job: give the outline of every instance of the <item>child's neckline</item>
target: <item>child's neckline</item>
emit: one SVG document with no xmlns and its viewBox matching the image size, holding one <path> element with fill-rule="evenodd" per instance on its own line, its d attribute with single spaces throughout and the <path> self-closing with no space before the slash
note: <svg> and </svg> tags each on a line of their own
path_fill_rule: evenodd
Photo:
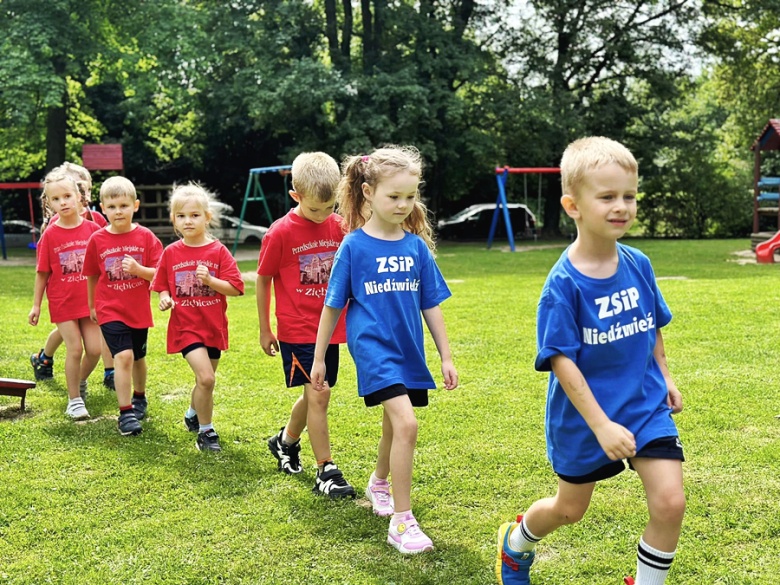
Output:
<svg viewBox="0 0 780 585">
<path fill-rule="evenodd" d="M 406 237 L 410 235 L 410 232 L 403 230 L 403 237 L 396 239 L 386 239 L 377 237 L 367 233 L 363 226 L 358 230 L 364 235 L 369 238 L 376 241 L 383 242 L 393 243 L 403 241 Z"/>
<path fill-rule="evenodd" d="M 213 244 L 219 241 L 217 240 L 212 240 L 200 245 L 194 245 L 188 244 L 184 241 L 183 237 L 180 241 L 184 247 L 196 248 L 205 247 Z"/>
<path fill-rule="evenodd" d="M 616 279 L 620 271 L 623 261 L 621 247 L 621 245 L 616 243 L 617 245 L 616 249 L 618 260 L 614 273 L 608 276 L 600 278 L 588 275 L 576 267 L 569 257 L 569 252 L 571 248 L 571 245 L 567 247 L 564 253 L 565 255 L 565 262 L 572 271 L 579 277 L 587 281 L 595 283 L 608 283 Z"/>
<path fill-rule="evenodd" d="M 56 223 L 52 224 L 52 227 L 56 226 L 62 229 L 69 230 L 76 229 L 80 227 L 86 220 L 78 214 L 78 221 L 76 225 L 70 226 L 66 226 L 62 225 L 62 216 L 59 217 Z"/>
<path fill-rule="evenodd" d="M 108 226 L 105 228 L 106 232 L 112 235 L 116 235 L 119 236 L 129 234 L 136 230 L 135 229 L 139 227 L 138 224 L 133 223 L 132 225 L 131 223 L 131 229 L 126 232 L 121 232 L 119 233 L 110 231 L 109 227 Z"/>
</svg>

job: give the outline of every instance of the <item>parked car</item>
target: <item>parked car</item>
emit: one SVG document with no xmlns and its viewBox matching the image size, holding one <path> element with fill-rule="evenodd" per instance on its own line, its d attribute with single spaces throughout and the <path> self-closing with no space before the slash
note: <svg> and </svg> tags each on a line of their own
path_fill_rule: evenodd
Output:
<svg viewBox="0 0 780 585">
<path fill-rule="evenodd" d="M 438 235 L 443 239 L 487 239 L 496 207 L 496 203 L 471 205 L 451 217 L 439 221 L 437 228 Z M 507 207 L 509 211 L 512 228 L 515 238 L 520 238 L 532 235 L 536 227 L 536 217 L 524 204 L 508 203 Z M 498 220 L 495 238 L 506 238 L 505 220 L 501 211 Z"/>
<path fill-rule="evenodd" d="M 35 232 L 36 242 L 40 237 L 40 232 L 39 228 L 33 226 L 30 222 L 23 220 L 5 220 L 3 223 L 6 245 L 9 247 L 24 247 L 32 243 L 32 233 Z"/>
<path fill-rule="evenodd" d="M 212 233 L 226 245 L 232 244 L 235 240 L 240 220 L 238 217 L 230 216 L 220 216 L 220 227 L 211 229 Z M 239 244 L 254 244 L 259 245 L 268 228 L 261 226 L 257 226 L 244 221 L 241 227 L 239 238 Z"/>
</svg>

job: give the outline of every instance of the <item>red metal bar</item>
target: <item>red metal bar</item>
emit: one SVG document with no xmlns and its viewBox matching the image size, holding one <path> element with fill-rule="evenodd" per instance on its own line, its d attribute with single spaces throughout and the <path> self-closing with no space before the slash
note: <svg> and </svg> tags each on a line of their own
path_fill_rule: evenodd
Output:
<svg viewBox="0 0 780 585">
<path fill-rule="evenodd" d="M 33 227 L 31 231 L 32 235 L 33 244 L 36 245 L 35 225 L 34 214 L 33 200 L 31 192 L 31 189 L 28 189 L 28 198 L 30 210 L 31 223 Z"/>
<path fill-rule="evenodd" d="M 550 174 L 559 173 L 561 168 L 524 168 L 502 167 L 496 167 L 495 170 L 496 174 L 501 174 L 507 171 L 511 174 L 526 174 L 531 173 Z"/>
<path fill-rule="evenodd" d="M 42 188 L 42 183 L 0 183 L 0 189 L 31 189 Z"/>
</svg>

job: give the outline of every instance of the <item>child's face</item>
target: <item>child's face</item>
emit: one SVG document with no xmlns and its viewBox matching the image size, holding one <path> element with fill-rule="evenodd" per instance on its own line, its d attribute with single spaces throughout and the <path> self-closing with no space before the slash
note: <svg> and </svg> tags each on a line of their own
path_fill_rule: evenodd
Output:
<svg viewBox="0 0 780 585">
<path fill-rule="evenodd" d="M 101 207 L 112 227 L 122 230 L 131 226 L 134 213 L 138 210 L 140 203 L 137 199 L 134 199 L 127 195 L 109 198 L 101 202 Z"/>
<path fill-rule="evenodd" d="M 579 232 L 584 235 L 590 235 L 605 239 L 616 240 L 623 236 L 630 228 L 636 216 L 637 208 L 636 198 L 638 189 L 638 179 L 637 174 L 627 171 L 617 163 L 612 163 L 586 173 L 575 197 L 564 195 L 562 202 L 567 212 L 577 223 Z"/>
<path fill-rule="evenodd" d="M 419 176 L 407 171 L 401 171 L 381 179 L 372 190 L 369 185 L 364 182 L 363 187 L 364 194 L 371 204 L 373 215 L 386 224 L 401 225 L 413 211 L 419 183 Z"/>
<path fill-rule="evenodd" d="M 177 230 L 187 239 L 201 238 L 205 233 L 207 226 L 212 217 L 211 213 L 205 211 L 196 199 L 189 199 L 173 215 L 173 223 Z"/>
<path fill-rule="evenodd" d="M 311 197 L 304 196 L 294 191 L 290 191 L 291 197 L 299 203 L 298 208 L 298 215 L 308 220 L 318 224 L 323 223 L 334 212 L 335 206 L 335 196 L 326 202 L 321 202 Z"/>
<path fill-rule="evenodd" d="M 49 205 L 54 212 L 65 218 L 70 217 L 78 213 L 80 209 L 79 202 L 80 197 L 75 193 L 73 188 L 63 181 L 51 183 L 46 185 L 45 190 Z"/>
</svg>

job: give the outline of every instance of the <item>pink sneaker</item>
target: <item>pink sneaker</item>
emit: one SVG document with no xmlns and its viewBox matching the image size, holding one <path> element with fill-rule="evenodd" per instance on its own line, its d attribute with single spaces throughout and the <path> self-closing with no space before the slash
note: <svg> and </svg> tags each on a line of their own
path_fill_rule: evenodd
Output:
<svg viewBox="0 0 780 585">
<path fill-rule="evenodd" d="M 394 514 L 394 501 L 390 491 L 390 483 L 386 480 L 378 480 L 373 484 L 369 483 L 366 489 L 366 497 L 372 503 L 373 511 L 376 515 L 383 516 L 390 516 Z"/>
<path fill-rule="evenodd" d="M 415 554 L 434 550 L 433 543 L 421 530 L 411 511 L 402 517 L 395 525 L 391 519 L 388 532 L 387 543 L 391 545 L 403 554 Z"/>
</svg>

